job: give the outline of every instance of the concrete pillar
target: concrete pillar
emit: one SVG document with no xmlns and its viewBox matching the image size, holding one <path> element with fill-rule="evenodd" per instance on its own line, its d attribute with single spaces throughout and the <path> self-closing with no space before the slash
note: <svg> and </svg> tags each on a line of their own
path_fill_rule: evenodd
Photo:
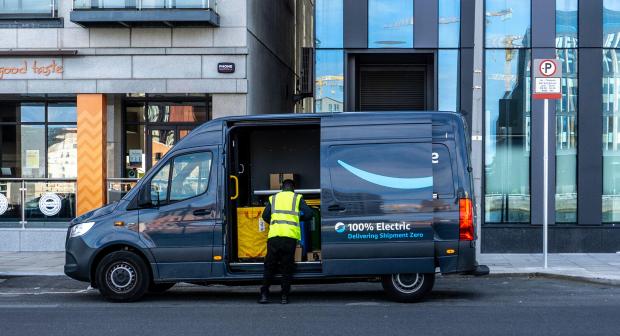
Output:
<svg viewBox="0 0 620 336">
<path fill-rule="evenodd" d="M 88 211 L 106 204 L 106 168 L 107 164 L 106 155 L 107 150 L 106 147 L 106 97 L 102 94 L 79 94 L 77 98 L 77 164 L 78 168 L 77 175 L 77 214 L 78 216 Z"/>
</svg>

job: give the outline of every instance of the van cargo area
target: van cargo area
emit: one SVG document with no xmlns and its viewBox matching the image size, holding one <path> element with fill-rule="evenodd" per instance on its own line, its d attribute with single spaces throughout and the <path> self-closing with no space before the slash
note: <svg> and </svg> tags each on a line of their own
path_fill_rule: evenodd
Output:
<svg viewBox="0 0 620 336">
<path fill-rule="evenodd" d="M 316 123 L 289 125 L 267 123 L 246 125 L 242 124 L 234 125 L 229 132 L 229 153 L 227 165 L 230 182 L 228 187 L 229 217 L 233 219 L 227 229 L 228 246 L 227 255 L 230 268 L 234 271 L 253 272 L 262 272 L 262 265 L 266 251 L 266 243 L 269 225 L 262 220 L 261 215 L 270 195 L 277 193 L 280 189 L 280 183 L 285 179 L 294 179 L 297 193 L 302 193 L 305 200 L 315 211 L 314 221 L 301 223 L 302 239 L 297 248 L 295 257 L 298 264 L 298 272 L 311 271 L 320 271 L 320 126 L 317 119 Z"/>
</svg>

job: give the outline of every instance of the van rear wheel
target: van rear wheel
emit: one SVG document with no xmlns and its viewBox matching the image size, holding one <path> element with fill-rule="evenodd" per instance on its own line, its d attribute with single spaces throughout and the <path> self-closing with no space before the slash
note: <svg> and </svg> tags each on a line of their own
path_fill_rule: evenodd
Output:
<svg viewBox="0 0 620 336">
<path fill-rule="evenodd" d="M 423 300 L 432 289 L 434 285 L 435 275 L 434 273 L 413 273 L 409 274 L 400 274 L 384 275 L 382 278 L 382 285 L 384 290 L 391 299 L 398 302 L 417 302 Z"/>
<path fill-rule="evenodd" d="M 108 300 L 118 302 L 129 302 L 136 301 L 143 297 L 147 291 L 150 283 L 150 273 L 145 263 L 139 256 L 132 252 L 126 251 L 115 251 L 104 257 L 98 265 L 96 271 L 96 277 L 100 293 Z"/>
</svg>

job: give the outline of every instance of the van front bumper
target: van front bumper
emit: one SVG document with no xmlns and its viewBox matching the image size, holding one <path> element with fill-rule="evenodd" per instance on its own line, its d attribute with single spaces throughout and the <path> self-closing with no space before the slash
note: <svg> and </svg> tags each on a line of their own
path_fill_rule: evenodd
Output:
<svg viewBox="0 0 620 336">
<path fill-rule="evenodd" d="M 71 278 L 81 281 L 90 282 L 90 277 L 89 264 L 92 257 L 96 251 L 95 249 L 91 248 L 85 243 L 81 237 L 75 237 L 73 238 L 68 238 L 66 245 L 66 253 L 65 258 L 64 273 Z"/>
</svg>

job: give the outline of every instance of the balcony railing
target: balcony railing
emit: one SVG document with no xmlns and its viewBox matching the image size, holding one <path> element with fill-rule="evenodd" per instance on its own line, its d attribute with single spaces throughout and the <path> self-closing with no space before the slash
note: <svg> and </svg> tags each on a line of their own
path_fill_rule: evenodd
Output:
<svg viewBox="0 0 620 336">
<path fill-rule="evenodd" d="M 61 0 L 0 0 L 0 18 L 56 18 L 57 16 L 58 5 L 56 4 Z"/>
<path fill-rule="evenodd" d="M 133 9 L 137 10 L 152 9 L 208 9 L 216 11 L 217 1 L 215 0 L 74 0 L 74 10 L 95 10 L 118 9 Z"/>
</svg>

